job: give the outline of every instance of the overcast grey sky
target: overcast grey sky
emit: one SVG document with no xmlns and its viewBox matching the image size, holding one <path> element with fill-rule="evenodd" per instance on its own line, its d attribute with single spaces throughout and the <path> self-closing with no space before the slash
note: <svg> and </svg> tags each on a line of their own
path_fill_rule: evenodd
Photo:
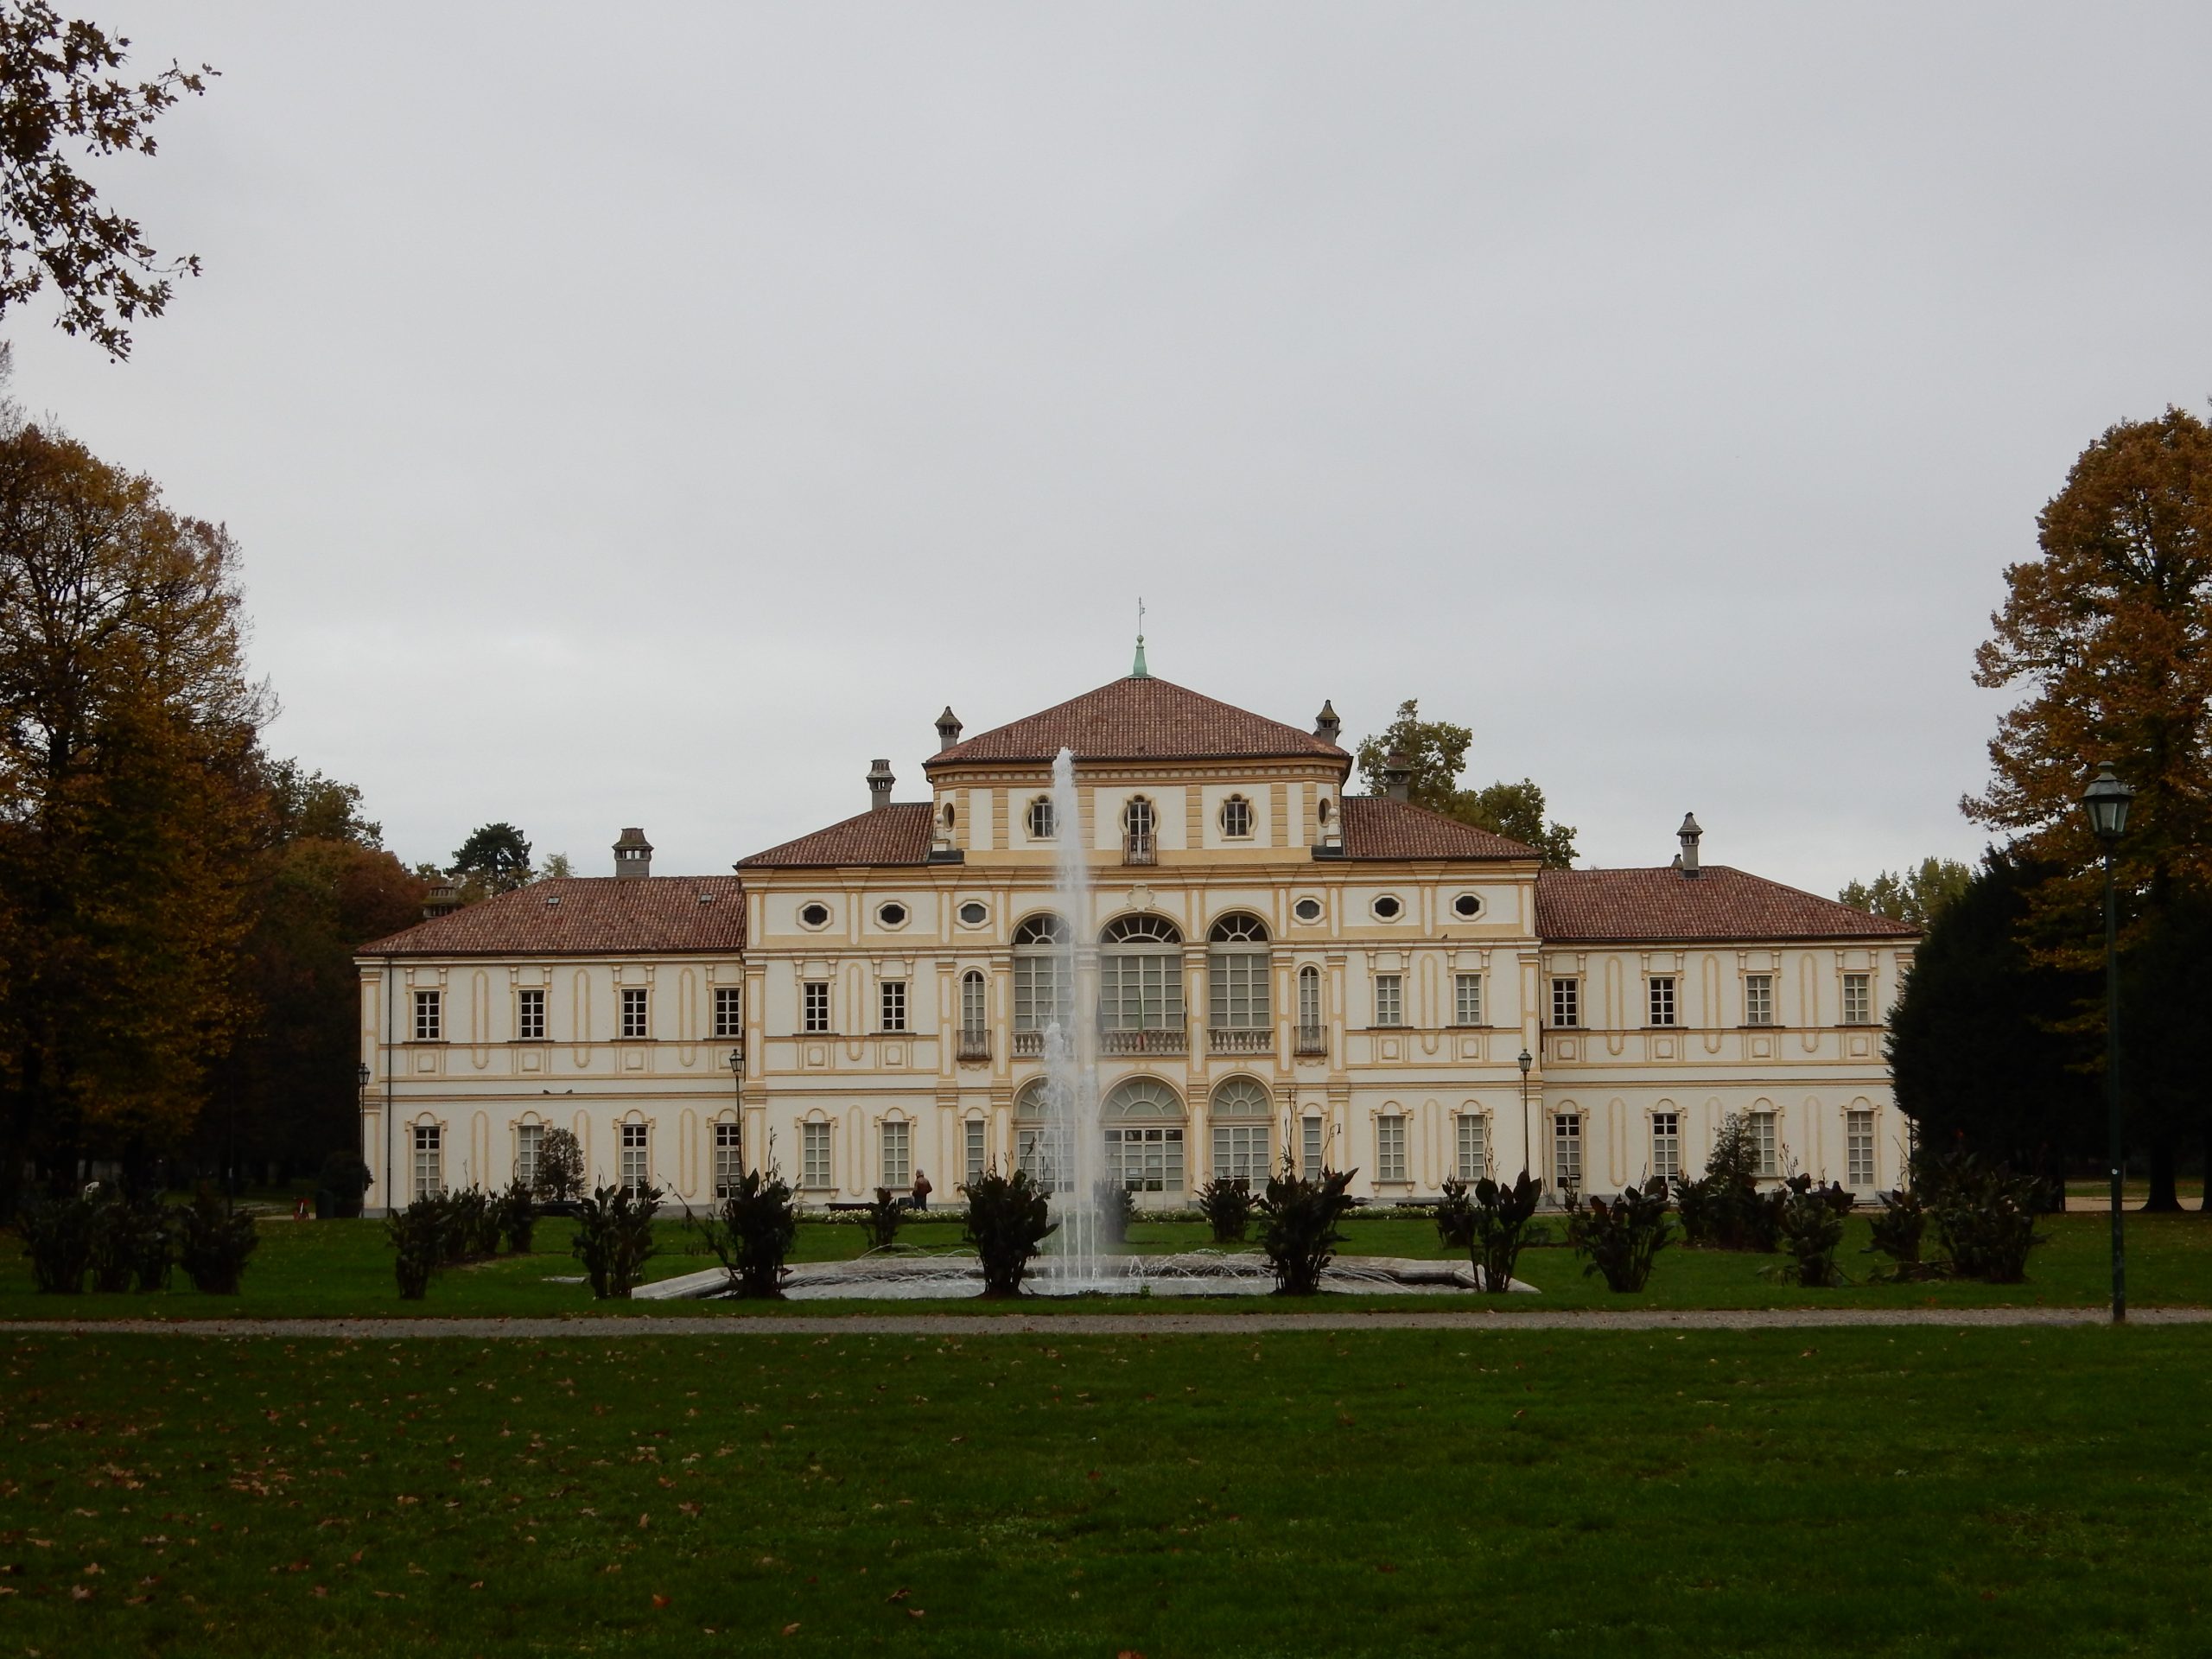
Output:
<svg viewBox="0 0 2212 1659">
<path fill-rule="evenodd" d="M 702 872 L 863 807 L 868 759 L 887 753 L 910 799 L 948 701 L 976 733 L 1126 672 L 1139 592 L 1159 675 L 1301 725 L 1331 696 L 1354 735 L 1381 728 L 1402 697 L 1475 728 L 1471 781 L 1535 776 L 1596 863 L 1662 863 L 1686 808 L 1707 826 L 1706 856 L 1826 892 L 1852 874 L 1982 844 L 1955 804 L 1979 783 L 1998 700 L 1967 680 L 2006 563 L 2031 553 L 2034 513 L 2102 428 L 2212 394 L 2206 113 L 2212 9 L 2196 6 L 704 5 L 78 3 L 135 37 L 135 63 L 211 60 L 223 77 L 162 125 L 162 154 L 99 175 L 159 245 L 206 263 L 124 366 L 55 333 L 38 301 L 10 317 L 19 397 L 241 537 L 259 662 L 285 704 L 270 745 L 359 785 L 404 858 L 445 858 L 475 823 L 504 817 L 596 874 L 620 824 L 644 823 L 667 872 Z"/>
</svg>

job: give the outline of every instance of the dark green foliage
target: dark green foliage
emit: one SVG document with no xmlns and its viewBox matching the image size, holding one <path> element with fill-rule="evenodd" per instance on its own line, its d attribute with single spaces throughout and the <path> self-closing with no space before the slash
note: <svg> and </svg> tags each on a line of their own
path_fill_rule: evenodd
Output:
<svg viewBox="0 0 2212 1659">
<path fill-rule="evenodd" d="M 873 1201 L 863 1214 L 862 1224 L 871 1249 L 884 1249 L 894 1245 L 905 1213 L 904 1200 L 888 1188 L 879 1186 L 874 1190 Z"/>
<path fill-rule="evenodd" d="M 798 1218 L 792 1190 L 773 1167 L 765 1173 L 754 1169 L 741 1175 L 721 1204 L 700 1226 L 707 1243 L 719 1259 L 742 1297 L 780 1300 L 785 1261 L 798 1233 Z M 888 1197 L 887 1190 L 879 1189 L 879 1198 Z"/>
<path fill-rule="evenodd" d="M 999 1299 L 1017 1296 L 1029 1263 L 1040 1251 L 1043 1240 L 1057 1229 L 1050 1218 L 1048 1194 L 1020 1169 L 1009 1179 L 994 1167 L 968 1185 L 965 1239 L 977 1249 L 984 1280 L 983 1297 Z"/>
<path fill-rule="evenodd" d="M 496 1202 L 496 1222 L 511 1253 L 530 1254 L 537 1212 L 530 1187 L 517 1178 Z"/>
<path fill-rule="evenodd" d="M 504 821 L 480 826 L 454 852 L 448 874 L 481 893 L 494 894 L 512 891 L 528 884 L 532 878 L 531 844 L 516 826 Z"/>
<path fill-rule="evenodd" d="M 89 1265 L 96 1291 L 114 1294 L 130 1291 L 135 1279 L 141 1291 L 165 1287 L 175 1249 L 168 1209 L 152 1194 L 133 1197 L 117 1186 L 106 1186 L 90 1196 L 92 1231 Z"/>
<path fill-rule="evenodd" d="M 542 1138 L 536 1171 L 534 1194 L 541 1202 L 569 1204 L 579 1198 L 582 1192 L 583 1162 L 582 1149 L 575 1135 L 566 1129 L 548 1129 Z"/>
<path fill-rule="evenodd" d="M 385 1230 L 395 1249 L 395 1274 L 401 1299 L 417 1301 L 423 1298 L 433 1274 L 446 1260 L 447 1207 L 442 1194 L 418 1196 L 405 1210 L 385 1218 Z"/>
<path fill-rule="evenodd" d="M 232 1295 L 237 1294 L 246 1262 L 260 1242 L 252 1216 L 245 1211 L 226 1216 L 224 1206 L 212 1191 L 203 1188 L 190 1205 L 177 1211 L 178 1234 L 177 1260 L 197 1290 L 207 1294 Z"/>
<path fill-rule="evenodd" d="M 1095 1185 L 1093 1194 L 1102 1241 L 1117 1244 L 1126 1241 L 1129 1226 L 1135 1218 L 1136 1208 L 1134 1195 L 1119 1182 L 1101 1182 Z"/>
<path fill-rule="evenodd" d="M 2045 1241 L 2036 1230 L 2035 1220 L 2044 1205 L 2039 1181 L 1970 1153 L 1952 1153 L 1923 1158 L 1919 1178 L 1929 1217 L 1953 1273 L 1961 1277 L 2003 1285 L 2023 1281 L 2030 1250 Z"/>
<path fill-rule="evenodd" d="M 1673 1240 L 1673 1228 L 1667 1217 L 1668 1182 L 1663 1177 L 1654 1177 L 1643 1189 L 1630 1188 L 1609 1203 L 1595 1196 L 1569 1212 L 1567 1231 L 1570 1245 L 1586 1259 L 1584 1274 L 1602 1274 L 1610 1290 L 1618 1293 L 1640 1293 L 1648 1283 L 1656 1254 Z"/>
<path fill-rule="evenodd" d="M 1893 1265 L 1887 1276 L 1903 1281 L 1929 1276 L 1921 1255 L 1928 1215 L 1918 1192 L 1910 1189 L 1882 1195 L 1883 1212 L 1872 1220 L 1872 1249 L 1891 1258 Z"/>
<path fill-rule="evenodd" d="M 1448 1176 L 1442 1184 L 1442 1197 L 1433 1216 L 1440 1241 L 1447 1249 L 1471 1249 L 1474 1236 L 1473 1205 L 1465 1183 Z"/>
<path fill-rule="evenodd" d="M 1503 1293 L 1510 1290 L 1522 1250 L 1533 1242 L 1531 1224 L 1541 1196 L 1542 1185 L 1524 1169 L 1509 1187 L 1486 1177 L 1474 1185 L 1469 1213 L 1469 1246 L 1471 1261 L 1485 1292 Z"/>
<path fill-rule="evenodd" d="M 648 1186 L 640 1192 L 626 1185 L 601 1186 L 578 1205 L 578 1225 L 571 1250 L 583 1266 L 595 1299 L 626 1299 L 642 1277 L 645 1263 L 656 1253 L 651 1224 L 664 1196 L 659 1188 Z"/>
<path fill-rule="evenodd" d="M 1280 1172 L 1269 1179 L 1265 1194 L 1255 1205 L 1262 1222 L 1259 1244 L 1276 1277 L 1278 1294 L 1303 1296 L 1318 1294 L 1320 1278 L 1334 1255 L 1334 1246 L 1345 1239 L 1337 1226 L 1351 1203 L 1348 1188 L 1356 1171 L 1335 1172 L 1324 1168 L 1318 1181 L 1300 1176 L 1287 1153 Z"/>
<path fill-rule="evenodd" d="M 1824 1187 L 1815 1185 L 1808 1175 L 1791 1176 L 1772 1200 L 1777 1211 L 1778 1243 L 1792 1260 L 1783 1273 L 1785 1281 L 1808 1288 L 1834 1288 L 1847 1282 L 1835 1260 L 1853 1202 L 1852 1195 L 1834 1183 Z"/>
<path fill-rule="evenodd" d="M 1246 1181 L 1217 1179 L 1204 1185 L 1198 1191 L 1198 1206 L 1210 1228 L 1212 1242 L 1218 1243 L 1242 1242 L 1247 1238 L 1255 1200 Z"/>
<path fill-rule="evenodd" d="M 1706 1173 L 1700 1179 L 1678 1184 L 1678 1205 L 1687 1243 L 1716 1249 L 1772 1252 L 1777 1245 L 1778 1210 L 1758 1192 L 1758 1151 L 1748 1122 L 1732 1115 L 1725 1122 L 1707 1161 Z"/>
<path fill-rule="evenodd" d="M 31 1263 L 37 1290 L 41 1294 L 82 1294 L 93 1244 L 93 1217 L 92 1202 L 78 1193 L 68 1193 L 24 1205 L 18 1213 L 17 1226 Z"/>
<path fill-rule="evenodd" d="M 361 1217 L 364 1196 L 372 1180 L 370 1170 L 358 1152 L 343 1148 L 329 1154 L 322 1164 L 318 1186 L 331 1195 L 331 1214 L 334 1218 L 350 1219 Z"/>
</svg>

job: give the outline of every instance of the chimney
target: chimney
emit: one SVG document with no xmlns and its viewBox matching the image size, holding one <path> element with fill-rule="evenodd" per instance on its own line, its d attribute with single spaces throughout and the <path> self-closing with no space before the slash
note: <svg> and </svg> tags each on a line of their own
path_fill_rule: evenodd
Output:
<svg viewBox="0 0 2212 1659">
<path fill-rule="evenodd" d="M 890 804 L 890 793 L 895 780 L 887 759 L 878 758 L 874 760 L 867 777 L 871 810 L 880 810 Z"/>
<path fill-rule="evenodd" d="M 1392 750 L 1386 758 L 1383 772 L 1388 796 L 1391 799 L 1402 802 L 1408 799 L 1410 768 L 1408 759 L 1401 751 Z"/>
<path fill-rule="evenodd" d="M 1333 709 L 1332 701 L 1325 699 L 1324 706 L 1316 717 L 1313 735 L 1318 739 L 1332 746 L 1337 745 L 1341 730 L 1341 720 Z"/>
<path fill-rule="evenodd" d="M 1685 879 L 1696 879 L 1700 876 L 1699 844 L 1702 831 L 1693 813 L 1687 813 L 1678 833 L 1681 850 L 1675 864 Z"/>
<path fill-rule="evenodd" d="M 939 753 L 950 749 L 958 743 L 963 728 L 962 723 L 948 704 L 935 722 L 939 740 Z"/>
<path fill-rule="evenodd" d="M 615 862 L 614 874 L 618 878 L 631 879 L 645 878 L 650 875 L 652 848 L 640 827 L 625 827 L 613 847 Z"/>
<path fill-rule="evenodd" d="M 461 896 L 458 884 L 449 879 L 441 879 L 431 886 L 426 896 L 423 914 L 426 919 L 434 919 L 451 913 L 461 906 Z"/>
</svg>

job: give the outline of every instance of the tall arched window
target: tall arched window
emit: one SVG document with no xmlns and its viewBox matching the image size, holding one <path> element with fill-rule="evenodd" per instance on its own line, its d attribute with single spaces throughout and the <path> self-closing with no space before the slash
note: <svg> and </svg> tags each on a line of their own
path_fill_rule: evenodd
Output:
<svg viewBox="0 0 2212 1659">
<path fill-rule="evenodd" d="M 1158 1045 L 1128 1034 L 1154 1032 L 1175 1040 L 1161 1052 L 1179 1052 L 1186 1029 L 1181 974 L 1180 931 L 1173 922 L 1154 915 L 1141 914 L 1120 918 L 1103 931 L 1099 967 L 1101 1031 L 1109 1034 L 1107 1046 L 1113 1052 L 1149 1052 Z"/>
<path fill-rule="evenodd" d="M 1269 1169 L 1271 1103 L 1267 1089 L 1253 1078 L 1235 1076 L 1217 1085 L 1211 1099 L 1210 1116 L 1212 1121 L 1212 1160 L 1214 1178 L 1238 1182 L 1249 1189 L 1264 1185 Z"/>
<path fill-rule="evenodd" d="M 1013 941 L 1015 1052 L 1041 1052 L 1040 1034 L 1057 1022 L 1065 1033 L 1071 1027 L 1071 987 L 1067 953 L 1071 936 L 1066 923 L 1056 915 L 1046 914 L 1027 918 L 1015 928 Z"/>
<path fill-rule="evenodd" d="M 1148 864 L 1154 861 L 1156 817 L 1154 806 L 1147 797 L 1132 796 L 1125 805 L 1122 813 L 1125 862 Z"/>
<path fill-rule="evenodd" d="M 957 1046 L 957 1058 L 963 1060 L 983 1059 L 989 1058 L 989 1039 L 987 982 L 982 971 L 969 969 L 961 978 L 961 1021 Z"/>
<path fill-rule="evenodd" d="M 1132 1192 L 1181 1193 L 1185 1185 L 1185 1113 L 1180 1099 L 1168 1085 L 1151 1077 L 1135 1077 L 1118 1084 L 1101 1103 L 1108 1175 Z"/>
<path fill-rule="evenodd" d="M 1210 1027 L 1216 1048 L 1243 1052 L 1263 1046 L 1270 1022 L 1268 933 L 1265 925 L 1254 916 L 1234 912 L 1217 920 L 1209 932 Z"/>
</svg>

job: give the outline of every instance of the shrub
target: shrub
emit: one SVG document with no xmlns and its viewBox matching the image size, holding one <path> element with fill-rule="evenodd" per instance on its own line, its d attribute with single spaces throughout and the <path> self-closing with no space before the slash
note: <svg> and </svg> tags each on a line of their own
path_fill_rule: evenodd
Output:
<svg viewBox="0 0 2212 1659">
<path fill-rule="evenodd" d="M 1748 1121 L 1733 1114 L 1726 1120 L 1700 1179 L 1679 1183 L 1678 1205 L 1687 1243 L 1719 1249 L 1771 1251 L 1776 1249 L 1780 1211 L 1758 1190 L 1758 1150 Z"/>
<path fill-rule="evenodd" d="M 1486 1292 L 1509 1292 L 1522 1250 L 1533 1242 L 1531 1224 L 1541 1196 L 1541 1185 L 1524 1169 L 1510 1187 L 1485 1177 L 1476 1184 L 1469 1212 L 1471 1260 Z"/>
<path fill-rule="evenodd" d="M 499 1238 L 501 1217 L 490 1194 L 474 1185 L 447 1195 L 446 1259 L 448 1263 L 458 1263 L 496 1255 Z"/>
<path fill-rule="evenodd" d="M 1925 1160 L 1920 1184 L 1925 1191 L 1928 1215 L 1955 1274 L 1991 1283 L 2018 1283 L 2024 1279 L 2028 1255 L 2045 1239 L 2035 1230 L 2043 1184 L 1969 1153 L 1959 1152 L 1932 1156 Z"/>
<path fill-rule="evenodd" d="M 543 1202 L 568 1204 L 578 1200 L 582 1193 L 584 1163 L 582 1148 L 574 1134 L 565 1129 L 547 1129 L 540 1141 L 533 1194 Z"/>
<path fill-rule="evenodd" d="M 385 1233 L 395 1248 L 395 1272 L 399 1295 L 404 1300 L 422 1300 L 435 1270 L 445 1262 L 446 1207 L 442 1195 L 420 1195 L 404 1210 L 385 1218 Z"/>
<path fill-rule="evenodd" d="M 203 1187 L 192 1203 L 178 1212 L 178 1262 L 200 1293 L 220 1295 L 237 1295 L 246 1262 L 258 1244 L 258 1236 L 252 1216 L 245 1211 L 226 1216 L 224 1206 L 211 1190 Z"/>
<path fill-rule="evenodd" d="M 1473 1205 L 1465 1183 L 1448 1176 L 1442 1184 L 1442 1197 L 1433 1217 L 1441 1244 L 1449 1250 L 1470 1249 L 1474 1237 Z"/>
<path fill-rule="evenodd" d="M 1103 1242 L 1118 1244 L 1126 1242 L 1129 1227 L 1135 1217 L 1136 1208 L 1134 1195 L 1120 1182 L 1108 1181 L 1095 1184 L 1093 1192 L 1094 1205 L 1098 1219 L 1100 1237 Z"/>
<path fill-rule="evenodd" d="M 1333 1172 L 1324 1167 L 1318 1180 L 1308 1180 L 1297 1173 L 1287 1154 L 1280 1173 L 1271 1177 L 1256 1208 L 1262 1220 L 1260 1244 L 1277 1280 L 1277 1294 L 1309 1295 L 1319 1293 L 1320 1277 L 1333 1257 L 1333 1245 L 1345 1239 L 1336 1225 L 1352 1204 L 1348 1190 L 1355 1172 Z"/>
<path fill-rule="evenodd" d="M 517 1177 L 496 1202 L 496 1222 L 510 1251 L 516 1254 L 531 1254 L 537 1213 L 531 1187 Z"/>
<path fill-rule="evenodd" d="M 23 1205 L 17 1226 L 31 1262 L 35 1289 L 41 1294 L 81 1294 L 92 1248 L 93 1205 L 80 1194 L 70 1193 Z"/>
<path fill-rule="evenodd" d="M 720 1205 L 699 1227 L 709 1249 L 716 1255 L 741 1296 L 779 1300 L 786 1258 L 797 1235 L 798 1218 L 792 1190 L 772 1166 L 766 1173 L 757 1170 L 744 1173 Z M 888 1189 L 878 1189 L 879 1202 L 889 1197 Z"/>
<path fill-rule="evenodd" d="M 1847 1282 L 1834 1260 L 1853 1201 L 1851 1194 L 1834 1183 L 1824 1187 L 1815 1186 L 1808 1175 L 1789 1177 L 1775 1203 L 1779 1246 L 1793 1259 L 1783 1275 L 1788 1281 L 1808 1288 L 1834 1288 Z"/>
<path fill-rule="evenodd" d="M 1198 1196 L 1199 1208 L 1211 1230 L 1212 1242 L 1218 1243 L 1242 1242 L 1247 1239 L 1255 1202 L 1247 1181 L 1217 1179 L 1199 1187 Z"/>
<path fill-rule="evenodd" d="M 895 1243 L 905 1213 L 903 1201 L 888 1188 L 880 1186 L 874 1189 L 873 1201 L 863 1213 L 862 1224 L 872 1249 L 889 1249 Z"/>
<path fill-rule="evenodd" d="M 994 1167 L 968 1185 L 965 1239 L 976 1248 L 984 1277 L 984 1298 L 1000 1299 L 1018 1296 L 1030 1262 L 1039 1253 L 1043 1240 L 1057 1228 L 1050 1219 L 1048 1194 L 1021 1169 L 1008 1178 Z"/>
<path fill-rule="evenodd" d="M 324 1161 L 318 1179 L 318 1187 L 330 1195 L 330 1212 L 334 1218 L 358 1218 L 362 1215 L 364 1196 L 373 1181 L 368 1166 L 356 1150 L 342 1149 L 331 1153 Z"/>
<path fill-rule="evenodd" d="M 660 1188 L 648 1186 L 639 1192 L 626 1185 L 599 1186 L 589 1198 L 581 1201 L 572 1252 L 582 1262 L 595 1299 L 626 1299 L 641 1278 L 645 1264 L 656 1252 L 652 1241 L 652 1222 L 663 1198 Z"/>
<path fill-rule="evenodd" d="M 86 1194 L 90 1211 L 90 1234 L 87 1262 L 95 1291 L 118 1294 L 130 1290 L 139 1257 L 138 1231 L 146 1224 L 145 1206 L 135 1203 L 118 1186 L 104 1185 Z"/>
<path fill-rule="evenodd" d="M 1601 1274 L 1611 1290 L 1618 1293 L 1640 1293 L 1648 1283 L 1656 1254 L 1673 1240 L 1673 1228 L 1667 1217 L 1668 1180 L 1656 1176 L 1641 1190 L 1632 1187 L 1609 1203 L 1595 1197 L 1569 1213 L 1568 1240 L 1578 1254 L 1586 1256 L 1585 1274 Z"/>
<path fill-rule="evenodd" d="M 1882 1195 L 1883 1212 L 1872 1220 L 1872 1249 L 1891 1257 L 1892 1266 L 1884 1276 L 1899 1280 L 1911 1280 L 1930 1276 L 1932 1268 L 1922 1261 L 1923 1241 L 1928 1217 L 1918 1192 L 1910 1189 Z"/>
</svg>

